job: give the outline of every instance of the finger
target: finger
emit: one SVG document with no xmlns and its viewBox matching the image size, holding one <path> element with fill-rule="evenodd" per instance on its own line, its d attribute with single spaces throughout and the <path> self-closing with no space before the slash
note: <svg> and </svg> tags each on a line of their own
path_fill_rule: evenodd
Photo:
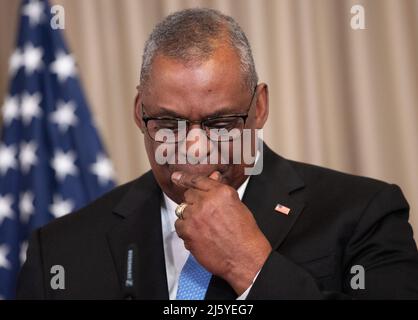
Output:
<svg viewBox="0 0 418 320">
<path fill-rule="evenodd" d="M 184 226 L 184 221 L 180 219 L 177 219 L 174 224 L 177 235 L 178 235 L 181 239 L 183 235 L 183 231 L 182 233 Z"/>
<path fill-rule="evenodd" d="M 182 219 L 179 220 L 186 220 L 190 215 L 190 213 L 191 215 L 193 210 L 192 208 L 193 204 L 188 202 L 187 201 L 187 206 L 183 209 L 182 214 Z"/>
<path fill-rule="evenodd" d="M 176 232 L 179 237 L 184 240 L 188 240 L 189 238 L 187 231 L 187 224 L 184 220 L 180 219 L 177 219 L 174 224 Z"/>
<path fill-rule="evenodd" d="M 192 248 L 191 243 L 193 242 L 186 240 L 184 240 L 183 243 L 186 250 L 191 252 L 192 250 Z"/>
<path fill-rule="evenodd" d="M 184 199 L 186 203 L 190 204 L 194 204 L 200 201 L 202 201 L 202 193 L 205 191 L 197 190 L 198 189 L 188 188 L 184 193 Z"/>
<path fill-rule="evenodd" d="M 215 171 L 209 175 L 209 178 L 216 181 L 220 182 L 222 178 L 222 176 L 219 171 Z"/>
<path fill-rule="evenodd" d="M 194 208 L 194 204 L 188 201 L 187 201 L 185 202 L 184 202 L 180 205 L 185 205 L 182 209 L 181 214 L 177 215 L 177 207 L 175 213 L 178 219 L 182 220 L 186 220 L 186 218 L 193 214 Z M 180 206 L 179 204 L 178 208 Z"/>
<path fill-rule="evenodd" d="M 193 188 L 204 191 L 207 191 L 220 185 L 219 184 L 219 183 L 205 176 L 201 175 L 196 175 L 190 174 L 183 172 L 177 171 L 172 174 L 171 178 L 174 183 L 179 186 L 181 186 L 187 188 Z"/>
</svg>

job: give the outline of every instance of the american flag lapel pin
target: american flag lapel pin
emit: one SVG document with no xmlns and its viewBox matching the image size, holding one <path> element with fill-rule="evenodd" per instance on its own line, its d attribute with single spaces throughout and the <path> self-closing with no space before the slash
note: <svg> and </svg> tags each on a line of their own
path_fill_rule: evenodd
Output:
<svg viewBox="0 0 418 320">
<path fill-rule="evenodd" d="M 285 215 L 289 215 L 290 211 L 290 208 L 287 207 L 280 204 L 277 204 L 275 208 L 275 212 L 276 211 Z"/>
</svg>

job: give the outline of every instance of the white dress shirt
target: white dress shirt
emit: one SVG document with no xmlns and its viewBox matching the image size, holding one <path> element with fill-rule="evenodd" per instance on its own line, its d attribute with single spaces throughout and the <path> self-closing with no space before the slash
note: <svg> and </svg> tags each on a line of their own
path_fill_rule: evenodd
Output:
<svg viewBox="0 0 418 320">
<path fill-rule="evenodd" d="M 182 239 L 177 234 L 175 230 L 174 224 L 177 219 L 175 213 L 175 209 L 178 204 L 173 201 L 163 192 L 164 198 L 161 208 L 162 229 L 163 237 L 165 261 L 169 294 L 169 299 L 174 300 L 176 299 L 179 277 L 182 269 L 186 262 L 190 253 L 185 248 Z M 250 178 L 250 176 L 237 190 L 240 200 L 242 198 Z M 252 286 L 252 284 L 242 295 L 237 298 L 237 300 L 245 300 Z M 254 282 L 258 274 L 257 274 L 253 282 Z"/>
</svg>

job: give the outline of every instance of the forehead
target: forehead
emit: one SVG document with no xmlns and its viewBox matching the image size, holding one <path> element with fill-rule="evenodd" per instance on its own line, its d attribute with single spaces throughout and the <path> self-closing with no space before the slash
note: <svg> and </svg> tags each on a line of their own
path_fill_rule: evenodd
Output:
<svg viewBox="0 0 418 320">
<path fill-rule="evenodd" d="M 203 61 L 191 62 L 186 62 L 159 54 L 154 58 L 147 87 L 149 94 L 153 100 L 159 100 L 170 99 L 170 101 L 178 99 L 192 103 L 195 100 L 207 99 L 212 96 L 216 96 L 223 99 L 230 97 L 237 97 L 243 95 L 246 89 L 238 55 L 235 50 L 227 46 L 223 46 L 215 50 L 211 56 Z"/>
</svg>

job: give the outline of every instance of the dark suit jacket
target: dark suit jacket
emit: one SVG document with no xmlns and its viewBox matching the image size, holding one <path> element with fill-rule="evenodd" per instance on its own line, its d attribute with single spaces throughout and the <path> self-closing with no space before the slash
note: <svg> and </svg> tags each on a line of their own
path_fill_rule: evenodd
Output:
<svg viewBox="0 0 418 320">
<path fill-rule="evenodd" d="M 264 171 L 259 175 L 251 178 L 246 190 L 243 201 L 253 213 L 260 228 L 272 245 L 273 250 L 263 267 L 249 294 L 247 299 L 311 299 L 334 298 L 418 298 L 418 257 L 411 227 L 408 223 L 408 205 L 399 187 L 371 179 L 349 175 L 323 168 L 286 160 L 265 147 L 264 152 Z M 124 287 L 127 248 L 131 244 L 136 244 L 138 249 L 134 294 L 137 299 L 168 299 L 168 292 L 163 247 L 160 208 L 162 193 L 150 171 L 140 178 L 117 188 L 77 212 L 56 220 L 33 233 L 30 242 L 26 261 L 20 274 L 17 292 L 18 298 L 53 299 L 123 299 Z M 222 279 L 213 275 L 205 299 L 235 299 L 236 295 L 232 288 Z M 355 264 L 365 267 L 365 289 L 352 290 L 350 283 L 353 276 L 350 271 Z M 51 290 L 52 265 L 62 265 L 65 270 L 65 289 Z M 291 209 L 289 215 L 280 214 L 274 210 L 277 202 Z"/>
</svg>

